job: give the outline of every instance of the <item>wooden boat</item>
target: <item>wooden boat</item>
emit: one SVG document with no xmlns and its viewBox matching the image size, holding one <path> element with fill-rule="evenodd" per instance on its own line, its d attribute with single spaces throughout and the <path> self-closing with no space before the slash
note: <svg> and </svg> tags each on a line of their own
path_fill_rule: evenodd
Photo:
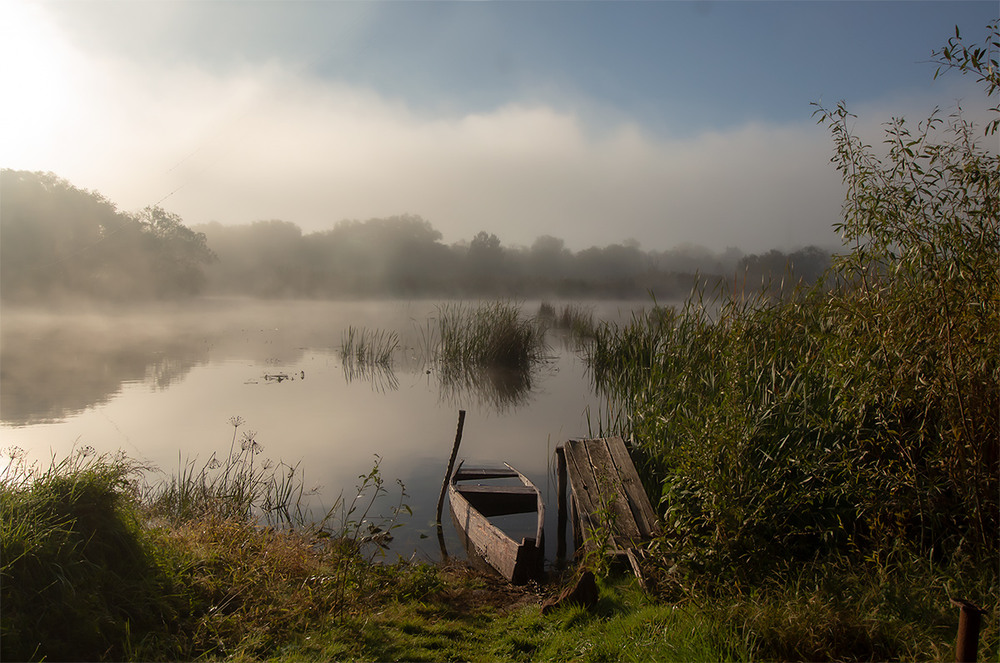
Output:
<svg viewBox="0 0 1000 663">
<path fill-rule="evenodd" d="M 451 477 L 448 490 L 451 513 L 457 529 L 470 555 L 480 558 L 507 580 L 515 584 L 522 584 L 532 579 L 541 579 L 544 559 L 544 541 L 543 537 L 544 507 L 541 494 L 529 479 L 506 463 L 500 468 L 465 468 L 461 462 Z M 489 520 L 491 516 L 537 512 L 536 536 L 522 538 L 519 543 Z M 470 482 L 491 479 L 517 479 L 520 485 L 488 485 Z"/>
</svg>

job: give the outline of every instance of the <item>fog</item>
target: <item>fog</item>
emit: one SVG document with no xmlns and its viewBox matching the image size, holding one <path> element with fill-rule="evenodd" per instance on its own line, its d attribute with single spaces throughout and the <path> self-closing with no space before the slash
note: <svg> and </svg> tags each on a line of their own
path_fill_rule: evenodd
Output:
<svg viewBox="0 0 1000 663">
<path fill-rule="evenodd" d="M 310 298 L 407 297 L 472 297 L 683 298 L 695 287 L 727 287 L 737 279 L 754 284 L 776 279 L 816 281 L 829 263 L 830 251 L 815 247 L 747 255 L 733 246 L 719 253 L 693 244 L 662 251 L 646 251 L 634 240 L 571 251 L 563 238 L 542 234 L 528 246 L 508 245 L 487 228 L 464 240 L 448 244 L 430 221 L 415 215 L 340 221 L 325 230 L 307 233 L 291 221 L 273 220 L 240 225 L 208 224 L 189 228 L 180 217 L 156 206 L 126 214 L 98 192 L 85 191 L 51 174 L 0 170 L 0 296 L 5 303 L 45 304 L 78 301 L 135 302 L 184 299 L 204 295 Z"/>
</svg>

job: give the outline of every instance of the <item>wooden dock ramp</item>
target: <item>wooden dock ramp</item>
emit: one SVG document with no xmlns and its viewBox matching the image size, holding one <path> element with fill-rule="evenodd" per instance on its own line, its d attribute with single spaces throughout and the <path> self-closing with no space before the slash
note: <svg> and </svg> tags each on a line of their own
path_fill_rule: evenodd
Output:
<svg viewBox="0 0 1000 663">
<path fill-rule="evenodd" d="M 605 549 L 611 554 L 626 557 L 641 580 L 637 559 L 645 543 L 662 532 L 661 527 L 622 438 L 616 436 L 596 439 L 572 439 L 557 448 L 559 547 L 565 549 L 566 486 L 568 477 L 574 533 L 574 545 L 588 550 Z"/>
</svg>

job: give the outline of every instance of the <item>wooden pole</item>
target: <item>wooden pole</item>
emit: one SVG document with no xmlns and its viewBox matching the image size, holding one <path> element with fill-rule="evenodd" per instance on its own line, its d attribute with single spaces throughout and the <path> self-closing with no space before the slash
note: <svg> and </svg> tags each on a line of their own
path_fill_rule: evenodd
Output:
<svg viewBox="0 0 1000 663">
<path fill-rule="evenodd" d="M 437 506 L 437 513 L 436 524 L 441 528 L 441 518 L 443 506 L 449 480 L 451 476 L 460 445 L 464 426 L 464 422 L 466 413 L 465 410 L 459 410 L 459 416 L 455 440 L 442 486 Z"/>
<path fill-rule="evenodd" d="M 567 482 L 565 452 L 564 447 L 560 445 L 556 448 L 557 482 L 557 559 L 561 560 L 565 558 L 566 554 L 566 525 L 567 521 L 566 504 L 566 483 Z"/>
<path fill-rule="evenodd" d="M 986 612 L 970 602 L 960 599 L 951 599 L 950 602 L 956 607 L 960 608 L 959 626 L 956 644 L 956 663 L 973 663 L 977 660 L 978 640 L 982 616 Z"/>
</svg>

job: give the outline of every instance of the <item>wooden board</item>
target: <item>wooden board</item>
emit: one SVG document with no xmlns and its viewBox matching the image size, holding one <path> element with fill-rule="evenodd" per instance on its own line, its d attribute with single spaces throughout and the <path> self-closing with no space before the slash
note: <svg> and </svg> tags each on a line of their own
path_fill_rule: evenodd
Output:
<svg viewBox="0 0 1000 663">
<path fill-rule="evenodd" d="M 475 480 L 482 480 L 502 478 L 516 478 L 519 476 L 518 472 L 508 467 L 497 468 L 485 467 L 466 467 L 461 464 L 454 474 L 454 481 Z"/>
<path fill-rule="evenodd" d="M 449 503 L 456 528 L 463 536 L 466 545 L 470 552 L 477 555 L 509 581 L 513 581 L 515 574 L 519 544 L 510 538 L 495 526 L 484 516 L 471 506 L 452 484 L 449 488 Z"/>
<path fill-rule="evenodd" d="M 650 502 L 629 454 L 621 438 L 615 437 L 607 446 L 616 467 L 624 489 L 628 497 L 628 502 L 642 538 L 647 539 L 662 535 L 662 529 L 655 511 Z"/>
<path fill-rule="evenodd" d="M 577 513 L 575 525 L 582 536 L 583 545 L 593 548 L 607 544 L 611 549 L 624 551 L 638 546 L 662 532 L 655 513 L 645 493 L 624 443 L 620 437 L 570 440 L 563 445 L 568 478 Z M 594 536 L 599 533 L 608 537 L 605 541 L 595 541 Z"/>
</svg>

